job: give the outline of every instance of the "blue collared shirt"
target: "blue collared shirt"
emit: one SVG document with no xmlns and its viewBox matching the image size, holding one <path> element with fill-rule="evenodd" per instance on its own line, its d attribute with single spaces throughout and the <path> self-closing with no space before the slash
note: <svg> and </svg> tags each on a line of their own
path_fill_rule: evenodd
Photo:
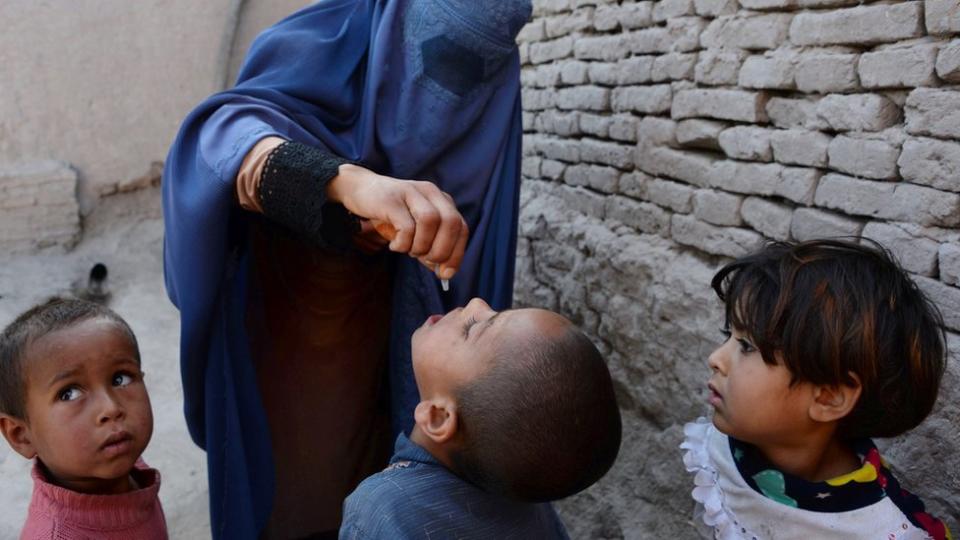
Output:
<svg viewBox="0 0 960 540">
<path fill-rule="evenodd" d="M 339 535 L 340 540 L 381 539 L 459 539 L 520 539 L 569 540 L 564 526 L 549 503 L 536 504 L 517 502 L 488 493 L 454 475 L 428 452 L 401 433 L 398 437 L 390 464 L 385 470 L 364 480 L 345 501 L 343 520 Z"/>
</svg>

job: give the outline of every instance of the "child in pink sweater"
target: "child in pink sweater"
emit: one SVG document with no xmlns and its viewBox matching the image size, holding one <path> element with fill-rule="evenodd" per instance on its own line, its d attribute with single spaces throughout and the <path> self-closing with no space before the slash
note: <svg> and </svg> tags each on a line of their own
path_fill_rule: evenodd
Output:
<svg viewBox="0 0 960 540">
<path fill-rule="evenodd" d="M 57 539 L 167 539 L 165 519 L 158 497 L 160 478 L 158 471 L 148 468 L 139 458 L 151 438 L 153 424 L 151 406 L 143 380 L 137 341 L 128 325 L 115 312 L 97 304 L 76 300 L 53 300 L 23 313 L 0 334 L 0 431 L 14 450 L 28 459 L 36 458 L 32 474 L 35 486 L 21 540 Z"/>
</svg>

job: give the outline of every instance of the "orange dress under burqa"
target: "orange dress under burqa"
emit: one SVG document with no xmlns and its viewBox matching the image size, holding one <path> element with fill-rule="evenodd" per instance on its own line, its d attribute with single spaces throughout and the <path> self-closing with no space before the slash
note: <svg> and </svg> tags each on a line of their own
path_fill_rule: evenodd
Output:
<svg viewBox="0 0 960 540">
<path fill-rule="evenodd" d="M 389 431 L 386 367 L 390 312 L 390 275 L 385 256 L 366 256 L 356 252 L 342 253 L 313 247 L 264 220 L 251 220 L 251 293 L 247 324 L 261 397 L 269 421 L 276 482 L 273 512 L 261 539 L 298 539 L 339 528 L 343 501 L 362 479 L 384 468 L 393 446 Z M 269 152 L 283 140 L 267 138 L 250 151 L 238 177 L 238 196 L 241 206 L 250 211 L 260 211 L 255 193 L 260 171 Z"/>
</svg>

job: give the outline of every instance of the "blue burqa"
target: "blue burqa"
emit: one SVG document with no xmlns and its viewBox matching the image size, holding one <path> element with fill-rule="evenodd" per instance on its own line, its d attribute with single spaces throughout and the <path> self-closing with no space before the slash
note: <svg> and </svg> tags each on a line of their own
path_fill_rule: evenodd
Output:
<svg viewBox="0 0 960 540">
<path fill-rule="evenodd" d="M 164 259 L 167 294 L 181 312 L 181 365 L 186 417 L 191 438 L 207 451 L 211 523 L 214 538 L 255 539 L 269 519 L 274 480 L 269 429 L 259 395 L 244 320 L 251 291 L 248 285 L 249 248 L 247 215 L 235 201 L 235 179 L 244 156 L 261 137 L 275 135 L 321 148 L 395 178 L 431 180 L 453 197 L 472 231 L 463 263 L 447 294 L 440 291 L 437 279 L 411 257 L 395 256 L 389 362 L 393 429 L 408 430 L 418 397 L 410 360 L 410 336 L 426 317 L 462 305 L 474 295 L 486 299 L 496 310 L 510 307 L 516 240 L 522 129 L 516 33 L 531 14 L 528 0 L 322 0 L 269 28 L 254 42 L 234 88 L 208 98 L 186 118 L 167 158 L 162 187 L 165 228 Z"/>
</svg>

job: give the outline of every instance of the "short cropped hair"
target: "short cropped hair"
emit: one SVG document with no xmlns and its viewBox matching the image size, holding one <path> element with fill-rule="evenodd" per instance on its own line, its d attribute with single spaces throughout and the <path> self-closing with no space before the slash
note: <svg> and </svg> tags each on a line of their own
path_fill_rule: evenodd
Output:
<svg viewBox="0 0 960 540">
<path fill-rule="evenodd" d="M 621 419 L 610 374 L 601 355 L 587 337 L 571 325 L 559 338 L 536 337 L 515 351 L 503 346 L 494 355 L 493 364 L 482 377 L 458 390 L 461 445 L 451 456 L 455 472 L 481 489 L 517 500 L 536 502 L 556 500 L 576 493 L 592 485 L 608 471 L 616 459 L 621 441 Z"/>
<path fill-rule="evenodd" d="M 865 437 L 894 437 L 915 427 L 932 411 L 945 367 L 945 336 L 941 314 L 884 247 L 868 239 L 861 243 L 841 239 L 808 241 L 796 244 L 777 242 L 723 266 L 714 277 L 711 285 L 725 305 L 726 323 L 748 334 L 768 364 L 778 364 L 778 354 L 793 377 L 793 383 L 807 382 L 819 385 L 854 385 L 854 373 L 862 386 L 861 395 L 851 412 L 839 422 L 838 435 L 847 440 Z"/>
<path fill-rule="evenodd" d="M 26 383 L 24 369 L 24 364 L 29 346 L 36 340 L 48 334 L 90 319 L 102 318 L 113 322 L 126 334 L 134 348 L 137 362 L 140 362 L 139 348 L 135 336 L 127 323 L 113 311 L 102 305 L 84 300 L 53 298 L 45 303 L 37 305 L 20 315 L 0 333 L 0 412 L 21 419 L 26 419 Z"/>
</svg>

